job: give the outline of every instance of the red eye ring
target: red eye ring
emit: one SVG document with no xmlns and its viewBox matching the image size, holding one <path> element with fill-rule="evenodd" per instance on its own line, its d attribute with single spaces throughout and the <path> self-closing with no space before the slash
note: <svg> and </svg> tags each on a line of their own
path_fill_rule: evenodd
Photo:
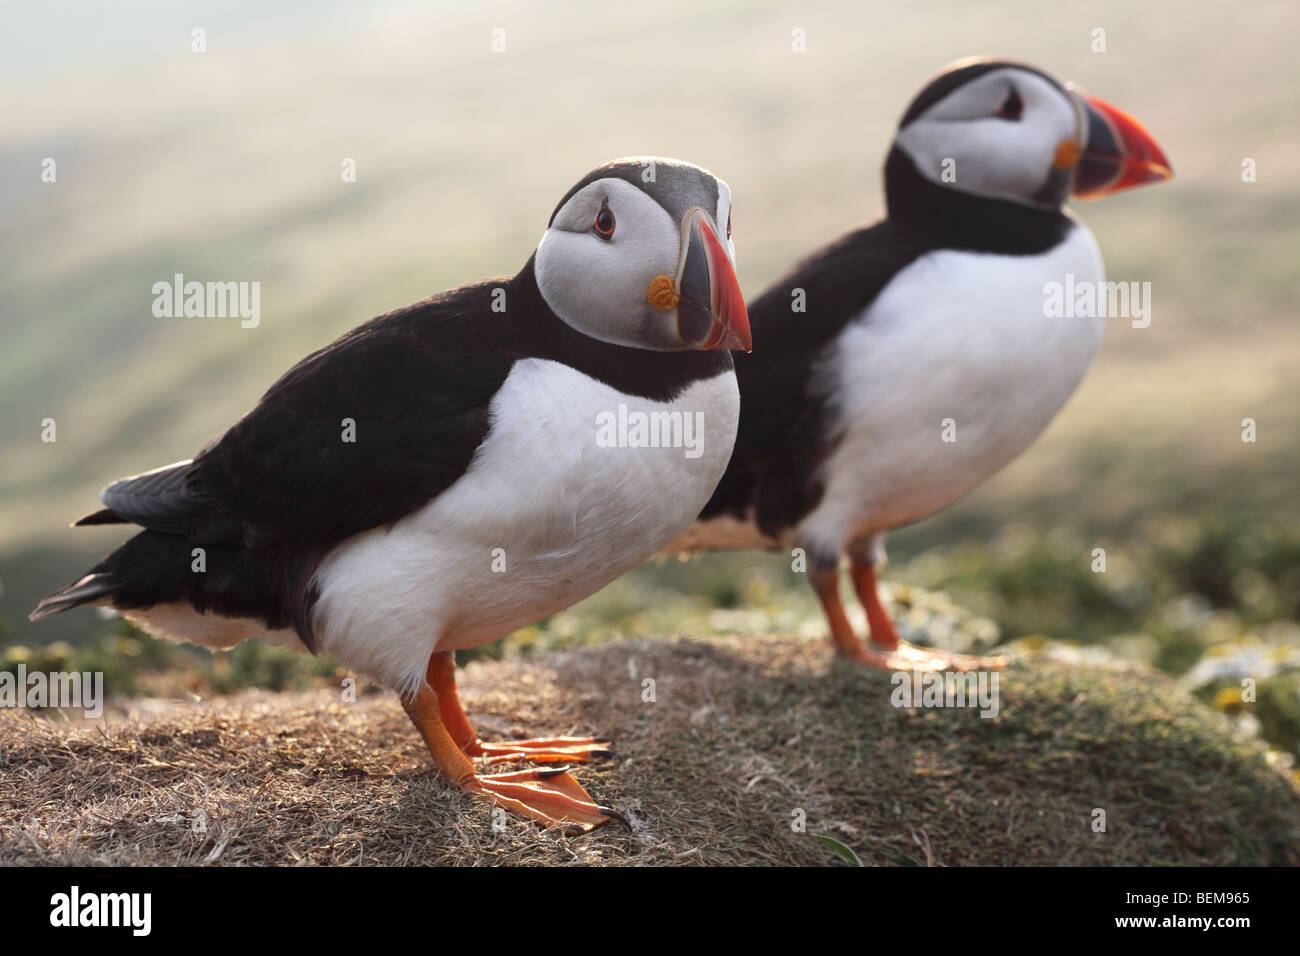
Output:
<svg viewBox="0 0 1300 956">
<path fill-rule="evenodd" d="M 598 236 L 607 241 L 612 239 L 616 226 L 616 220 L 614 215 L 607 205 L 603 204 L 596 216 L 592 227 Z"/>
</svg>

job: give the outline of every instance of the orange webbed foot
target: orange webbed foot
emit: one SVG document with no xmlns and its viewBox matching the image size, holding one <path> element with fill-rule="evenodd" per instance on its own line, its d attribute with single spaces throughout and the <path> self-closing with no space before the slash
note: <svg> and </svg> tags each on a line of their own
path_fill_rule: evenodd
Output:
<svg viewBox="0 0 1300 956">
<path fill-rule="evenodd" d="M 854 636 L 836 642 L 841 655 L 865 666 L 892 671 L 944 672 L 953 671 L 964 673 L 977 670 L 1000 670 L 1006 666 L 1006 659 L 998 656 L 974 656 L 951 651 L 914 645 L 900 639 L 893 621 L 879 596 L 874 564 L 854 560 L 851 572 L 854 587 L 867 616 L 872 641 L 864 647 Z"/>
<path fill-rule="evenodd" d="M 486 742 L 475 740 L 464 748 L 466 756 L 481 758 L 489 764 L 515 760 L 523 760 L 546 763 L 561 763 L 566 762 L 585 763 L 597 759 L 616 756 L 608 739 L 588 737 L 563 737 L 539 738 L 514 741 Z"/>
<path fill-rule="evenodd" d="M 500 774 L 478 774 L 470 758 L 481 757 L 490 763 L 505 760 L 532 760 L 542 762 L 585 762 L 610 753 L 608 739 L 581 737 L 556 737 L 488 744 L 480 742 L 460 704 L 454 681 L 454 662 L 449 651 L 431 655 L 425 682 L 413 693 L 402 698 L 402 704 L 427 745 L 441 772 L 450 780 L 475 795 L 547 827 L 564 828 L 567 832 L 584 833 L 615 820 L 631 828 L 626 819 L 614 809 L 598 805 L 564 768 L 532 769 Z"/>
<path fill-rule="evenodd" d="M 528 770 L 505 774 L 477 775 L 464 783 L 465 788 L 497 804 L 547 827 L 561 827 L 573 832 L 587 832 L 616 820 L 631 829 L 627 820 L 616 810 L 598 805 L 573 777 L 562 768 Z"/>
<path fill-rule="evenodd" d="M 964 673 L 977 670 L 1002 670 L 1007 664 L 1006 658 L 999 656 L 974 656 L 941 649 L 922 647 L 899 640 L 896 647 L 888 649 L 869 644 L 865 647 L 860 646 L 845 657 L 856 663 L 881 670 L 935 672 L 954 671 Z"/>
</svg>

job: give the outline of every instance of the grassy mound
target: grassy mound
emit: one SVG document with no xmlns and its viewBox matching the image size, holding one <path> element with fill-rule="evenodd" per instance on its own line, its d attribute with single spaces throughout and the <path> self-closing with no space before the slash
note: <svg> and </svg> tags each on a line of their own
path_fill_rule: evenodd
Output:
<svg viewBox="0 0 1300 956">
<path fill-rule="evenodd" d="M 982 720 L 973 709 L 900 709 L 890 705 L 890 675 L 860 672 L 832 661 L 824 644 L 786 636 L 619 643 L 501 661 L 475 661 L 461 672 L 462 697 L 485 738 L 584 731 L 613 736 L 622 758 L 574 771 L 593 795 L 628 812 L 635 826 L 568 838 L 511 818 L 503 832 L 493 832 L 488 809 L 443 783 L 392 696 L 377 692 L 345 704 L 336 694 L 248 692 L 212 703 L 136 701 L 100 726 L 58 722 L 19 712 L 0 712 L 0 863 L 437 864 L 496 863 L 691 864 L 834 864 L 842 859 L 817 834 L 850 848 L 867 864 L 1292 864 L 1300 862 L 1300 795 L 1287 775 L 1269 765 L 1263 745 L 1237 737 L 1225 719 L 1158 676 L 1033 659 L 1013 665 L 1001 678 L 999 716 Z M 1105 810 L 1106 832 L 1093 830 L 1094 810 Z M 806 817 L 806 833 L 791 829 L 796 816 Z"/>
</svg>

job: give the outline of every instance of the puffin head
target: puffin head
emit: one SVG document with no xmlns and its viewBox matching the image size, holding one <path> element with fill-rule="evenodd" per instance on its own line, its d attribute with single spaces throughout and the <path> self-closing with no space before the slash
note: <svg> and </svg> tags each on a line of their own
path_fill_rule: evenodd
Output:
<svg viewBox="0 0 1300 956">
<path fill-rule="evenodd" d="M 1025 64 L 977 57 L 948 66 L 921 91 L 903 115 L 894 144 L 928 180 L 942 187 L 987 198 L 1002 199 L 1037 207 L 1058 208 L 1071 196 L 1091 198 L 1171 177 L 1172 168 L 1158 145 L 1140 122 L 1122 110 Z"/>
<path fill-rule="evenodd" d="M 749 321 L 735 272 L 730 223 L 731 194 L 727 184 L 699 166 L 670 159 L 637 157 L 612 161 L 584 176 L 560 202 L 537 249 L 534 266 L 540 294 L 554 313 L 574 329 L 604 342 L 659 351 L 721 348 L 751 350 Z"/>
</svg>

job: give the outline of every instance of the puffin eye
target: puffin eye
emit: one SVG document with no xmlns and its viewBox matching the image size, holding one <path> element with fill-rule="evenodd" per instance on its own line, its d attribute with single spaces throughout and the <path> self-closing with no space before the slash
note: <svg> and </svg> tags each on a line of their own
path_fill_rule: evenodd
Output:
<svg viewBox="0 0 1300 956">
<path fill-rule="evenodd" d="M 611 240 L 614 234 L 616 223 L 615 216 L 604 202 L 596 216 L 592 228 L 600 238 L 607 241 Z"/>
<path fill-rule="evenodd" d="M 726 228 L 726 238 L 731 239 L 732 231 L 731 213 L 729 209 L 729 213 Z"/>
<path fill-rule="evenodd" d="M 1019 95 L 1015 89 L 1011 89 L 996 115 L 1000 118 L 1018 122 L 1021 118 L 1023 110 L 1023 103 Z"/>
</svg>

